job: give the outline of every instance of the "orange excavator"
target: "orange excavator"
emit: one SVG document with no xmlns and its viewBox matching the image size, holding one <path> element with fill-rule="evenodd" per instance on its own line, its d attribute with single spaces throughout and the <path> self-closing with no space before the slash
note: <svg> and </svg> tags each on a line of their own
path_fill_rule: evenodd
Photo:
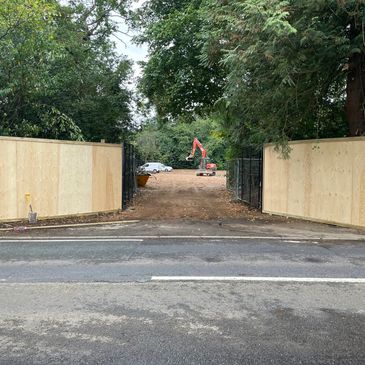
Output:
<svg viewBox="0 0 365 365">
<path fill-rule="evenodd" d="M 207 157 L 207 153 L 206 150 L 197 138 L 195 136 L 193 143 L 192 151 L 188 157 L 186 157 L 186 161 L 193 161 L 197 146 L 200 150 L 202 156 L 200 162 L 199 167 L 196 173 L 197 176 L 215 176 L 216 174 L 217 167 L 215 163 L 209 163 L 210 159 L 211 158 Z"/>
</svg>

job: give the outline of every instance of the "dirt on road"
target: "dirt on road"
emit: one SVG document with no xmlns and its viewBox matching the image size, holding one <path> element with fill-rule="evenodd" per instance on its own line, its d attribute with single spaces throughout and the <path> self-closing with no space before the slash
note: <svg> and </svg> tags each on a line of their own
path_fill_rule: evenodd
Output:
<svg viewBox="0 0 365 365">
<path fill-rule="evenodd" d="M 231 196 L 226 189 L 226 182 L 225 171 L 218 171 L 216 176 L 196 176 L 195 170 L 175 170 L 172 172 L 155 174 L 150 177 L 146 186 L 140 189 L 139 193 L 133 204 L 124 215 L 128 219 L 215 219 L 239 218 L 242 217 L 250 219 L 258 218 L 263 215 L 255 210 L 251 210 L 243 204 L 231 201 Z"/>
</svg>

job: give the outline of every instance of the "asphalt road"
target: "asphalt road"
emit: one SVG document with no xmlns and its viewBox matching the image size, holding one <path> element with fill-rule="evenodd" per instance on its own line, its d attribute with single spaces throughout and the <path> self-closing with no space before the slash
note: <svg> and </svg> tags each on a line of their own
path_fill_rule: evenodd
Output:
<svg viewBox="0 0 365 365">
<path fill-rule="evenodd" d="M 269 239 L 188 239 L 140 239 L 136 237 L 131 239 L 115 238 L 73 238 L 24 240 L 0 240 L 0 282 L 107 282 L 148 281 L 153 276 L 169 276 L 173 275 L 196 276 L 248 276 L 323 277 L 365 277 L 365 243 L 361 242 L 301 241 Z"/>
<path fill-rule="evenodd" d="M 209 239 L 185 238 L 176 239 L 116 238 L 75 238 L 69 237 L 56 240 L 42 239 L 0 239 L 0 364 L 154 364 L 230 364 L 365 364 L 365 283 L 297 282 L 295 278 L 327 278 L 365 279 L 365 241 L 306 241 L 274 239 L 234 238 Z M 174 277 L 183 275 L 196 279 L 200 277 L 215 277 L 215 281 L 158 281 L 161 276 Z M 227 277 L 244 278 L 255 276 L 264 281 L 218 281 Z M 271 282 L 272 278 L 285 278 L 293 281 Z"/>
</svg>

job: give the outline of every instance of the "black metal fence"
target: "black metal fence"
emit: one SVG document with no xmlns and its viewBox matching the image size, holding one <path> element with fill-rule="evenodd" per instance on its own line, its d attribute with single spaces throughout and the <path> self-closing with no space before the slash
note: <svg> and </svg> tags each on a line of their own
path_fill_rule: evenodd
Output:
<svg viewBox="0 0 365 365">
<path fill-rule="evenodd" d="M 244 202 L 255 208 L 260 209 L 262 208 L 262 155 L 263 157 L 262 149 L 258 151 L 258 150 L 251 147 L 248 147 L 243 149 L 241 157 L 228 161 L 227 172 L 227 187 L 233 194 L 236 199 Z"/>
<path fill-rule="evenodd" d="M 126 209 L 128 204 L 133 198 L 137 190 L 136 173 L 136 154 L 134 146 L 125 142 L 123 145 L 123 155 L 122 164 L 123 162 L 122 170 L 123 174 L 122 179 L 122 208 Z"/>
</svg>

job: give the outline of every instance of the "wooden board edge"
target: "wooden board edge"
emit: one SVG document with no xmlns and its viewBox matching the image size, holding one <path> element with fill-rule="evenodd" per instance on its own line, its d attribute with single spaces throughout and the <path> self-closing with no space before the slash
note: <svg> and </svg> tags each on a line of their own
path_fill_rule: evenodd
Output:
<svg viewBox="0 0 365 365">
<path fill-rule="evenodd" d="M 38 221 L 45 221 L 54 219 L 75 218 L 81 218 L 91 216 L 96 216 L 99 214 L 118 213 L 122 213 L 122 208 L 118 208 L 118 209 L 109 210 L 92 212 L 80 213 L 65 215 L 48 216 L 44 216 L 38 217 Z M 18 218 L 14 219 L 0 219 L 0 223 L 11 223 L 27 221 L 27 218 Z"/>
<path fill-rule="evenodd" d="M 314 218 L 305 217 L 296 215 L 288 214 L 277 212 L 265 210 L 262 210 L 262 213 L 289 218 L 292 218 L 305 221 L 324 224 L 330 225 L 334 225 L 339 227 L 356 229 L 360 230 L 365 231 L 365 226 L 362 226 L 354 225 L 326 220 Z"/>
<path fill-rule="evenodd" d="M 67 140 L 45 139 L 36 138 L 14 137 L 0 136 L 0 141 L 26 142 L 47 143 L 48 143 L 75 145 L 89 146 L 106 147 L 122 148 L 122 144 L 115 144 L 107 143 L 95 142 L 73 141 Z"/>
<path fill-rule="evenodd" d="M 365 137 L 364 136 L 360 136 L 358 137 L 348 137 L 328 138 L 318 139 L 298 140 L 288 141 L 288 146 L 292 145 L 308 143 L 309 145 L 310 143 L 319 144 L 329 142 L 348 142 L 365 141 Z M 263 148 L 267 147 L 271 147 L 277 145 L 274 143 L 265 143 Z"/>
</svg>

